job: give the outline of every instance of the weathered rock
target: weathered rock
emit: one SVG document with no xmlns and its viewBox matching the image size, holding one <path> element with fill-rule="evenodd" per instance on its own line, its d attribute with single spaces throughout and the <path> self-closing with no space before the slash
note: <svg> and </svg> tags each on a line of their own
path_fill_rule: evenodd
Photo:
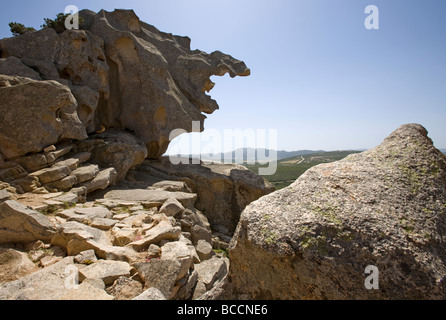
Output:
<svg viewBox="0 0 446 320">
<path fill-rule="evenodd" d="M 118 224 L 118 220 L 103 218 L 95 218 L 92 222 L 91 226 L 97 228 L 101 230 L 107 231 L 111 229 L 117 222 Z"/>
<path fill-rule="evenodd" d="M 166 201 L 161 207 L 159 210 L 160 213 L 164 213 L 167 216 L 175 217 L 178 214 L 184 211 L 185 209 L 182 205 L 177 199 L 173 198 L 170 198 L 166 200 Z"/>
<path fill-rule="evenodd" d="M 168 181 L 164 180 L 164 181 L 157 182 L 152 184 L 152 188 L 159 189 L 172 192 L 180 192 L 193 193 L 191 189 L 188 186 L 186 182 L 182 181 Z"/>
<path fill-rule="evenodd" d="M 162 252 L 160 247 L 154 244 L 153 244 L 151 245 L 150 245 L 148 250 L 147 253 L 147 259 L 160 258 Z"/>
<path fill-rule="evenodd" d="M 109 244 L 108 238 L 96 240 L 90 237 L 88 233 L 83 234 L 80 230 L 78 237 L 73 236 L 71 240 L 66 245 L 66 249 L 69 255 L 75 256 L 84 251 L 90 250 L 94 251 L 96 256 L 100 259 L 108 260 L 129 262 L 130 263 L 139 260 L 139 255 L 132 248 L 126 247 L 113 246 Z M 54 237 L 52 241 L 63 243 L 63 241 L 58 238 Z M 98 229 L 92 228 L 96 230 L 106 236 L 105 232 Z"/>
<path fill-rule="evenodd" d="M 195 270 L 191 270 L 187 278 L 184 279 L 185 283 L 181 286 L 176 295 L 174 298 L 176 300 L 190 300 L 192 297 L 196 286 L 198 281 L 198 272 Z"/>
<path fill-rule="evenodd" d="M 74 144 L 62 142 L 62 143 L 55 146 L 55 150 L 46 154 L 46 156 L 50 155 L 50 157 L 54 159 L 54 162 L 58 160 L 69 153 L 69 152 L 73 150 L 74 146 Z M 75 156 L 73 157 L 69 157 L 71 158 L 58 162 L 59 163 L 63 163 L 68 165 L 73 170 L 74 170 L 76 165 L 80 164 L 80 160 Z"/>
<path fill-rule="evenodd" d="M 71 206 L 77 204 L 78 200 L 78 195 L 70 192 L 67 193 L 57 197 L 53 198 L 54 201 L 58 201 L 63 203 L 66 206 Z"/>
<path fill-rule="evenodd" d="M 114 245 L 119 246 L 124 246 L 134 241 L 135 240 L 138 229 L 132 228 L 117 228 L 113 230 L 112 231 L 113 237 L 114 237 L 113 241 Z"/>
<path fill-rule="evenodd" d="M 88 265 L 96 262 L 97 260 L 97 258 L 94 250 L 87 250 L 80 253 L 74 257 L 75 262 L 79 263 L 80 264 L 86 264 Z"/>
<path fill-rule="evenodd" d="M 93 165 L 89 164 L 91 165 L 86 165 L 79 168 L 78 168 L 72 172 L 71 171 L 71 175 L 76 177 L 79 184 L 93 179 L 98 175 L 100 171 L 98 165 Z"/>
<path fill-rule="evenodd" d="M 163 294 L 159 289 L 153 287 L 148 289 L 138 296 L 132 299 L 133 300 L 148 300 L 152 301 L 161 300 L 167 300 Z"/>
<path fill-rule="evenodd" d="M 195 207 L 205 214 L 214 229 L 230 236 L 232 235 L 237 225 L 241 213 L 248 204 L 273 191 L 274 187 L 262 177 L 258 176 L 251 171 L 240 165 L 207 164 L 193 165 L 173 165 L 168 157 L 163 157 L 158 160 L 146 160 L 143 165 L 135 169 L 134 178 L 144 180 L 145 176 L 149 173 L 154 176 L 159 176 L 163 178 L 167 175 L 172 177 L 184 177 L 192 191 L 198 195 Z"/>
<path fill-rule="evenodd" d="M 78 103 L 77 108 L 77 113 L 90 134 L 100 128 L 100 122 L 96 123 L 94 115 L 99 105 L 103 104 L 105 100 L 109 98 L 108 67 L 103 49 L 104 45 L 103 41 L 89 32 L 81 30 L 74 30 L 57 34 L 53 28 L 45 28 L 30 35 L 25 34 L 24 36 L 4 39 L 0 40 L 0 49 L 2 53 L 2 58 L 17 57 L 27 66 L 38 71 L 40 77 L 46 80 L 55 80 L 69 86 Z"/>
<path fill-rule="evenodd" d="M 131 300 L 135 298 L 143 293 L 143 285 L 139 282 L 135 280 L 131 279 L 127 277 L 121 276 L 114 283 L 111 287 L 106 290 L 111 295 L 115 297 L 115 300 Z"/>
<path fill-rule="evenodd" d="M 38 270 L 34 263 L 28 258 L 27 254 L 13 249 L 0 249 L 0 284 L 12 281 L 17 280 L 25 276 Z"/>
<path fill-rule="evenodd" d="M 88 207 L 86 208 L 74 208 L 73 211 L 78 214 L 87 216 L 89 218 L 93 220 L 93 219 L 100 218 L 104 218 L 111 219 L 113 216 L 112 212 L 106 208 L 102 207 Z"/>
<path fill-rule="evenodd" d="M 213 248 L 211 244 L 208 242 L 204 240 L 199 240 L 195 248 L 198 255 L 201 261 L 204 261 L 210 259 L 214 254 Z"/>
<path fill-rule="evenodd" d="M 86 187 L 87 191 L 87 193 L 91 193 L 98 190 L 103 190 L 110 186 L 114 185 L 116 181 L 117 177 L 117 172 L 115 168 L 109 168 L 99 172 L 99 173 L 93 180 L 83 183 L 82 186 Z"/>
<path fill-rule="evenodd" d="M 21 166 L 27 171 L 30 172 L 34 172 L 42 169 L 48 167 L 48 161 L 45 155 L 46 154 L 38 153 L 32 155 L 15 158 L 11 161 L 18 163 Z"/>
<path fill-rule="evenodd" d="M 75 158 L 67 158 L 69 159 L 57 161 L 53 166 L 55 167 L 60 166 L 66 166 L 72 171 L 76 170 L 77 169 L 80 162 L 79 159 Z M 56 152 L 52 152 L 51 154 L 54 159 L 58 160 L 59 155 L 56 155 Z M 69 146 L 64 149 L 68 152 L 72 149 L 73 146 Z M 58 151 L 58 152 L 62 152 L 65 150 L 61 149 L 63 150 Z"/>
<path fill-rule="evenodd" d="M 137 263 L 133 265 L 142 279 L 145 283 L 145 288 L 149 288 L 154 287 L 160 290 L 164 296 L 168 299 L 172 299 L 179 290 L 179 286 L 176 285 L 178 279 L 178 275 L 182 272 L 182 265 L 179 261 L 175 260 L 159 260 L 155 259 L 148 262 Z"/>
<path fill-rule="evenodd" d="M 87 243 L 90 247 L 94 249 L 97 256 L 101 259 L 118 261 L 122 261 L 130 263 L 140 260 L 140 256 L 133 249 L 128 247 L 110 246 L 90 240 Z"/>
<path fill-rule="evenodd" d="M 147 231 L 143 239 L 137 240 L 129 244 L 134 250 L 139 251 L 146 249 L 152 244 L 158 244 L 161 240 L 176 241 L 179 239 L 181 232 L 181 227 L 173 227 L 171 222 L 168 220 L 162 220 L 159 224 Z"/>
<path fill-rule="evenodd" d="M 90 160 L 91 156 L 91 152 L 80 152 L 72 156 L 72 158 L 77 159 L 79 162 L 79 164 L 83 164 L 88 161 Z"/>
<path fill-rule="evenodd" d="M 169 136 L 173 129 L 183 128 L 190 133 L 192 129 L 192 121 L 199 121 L 203 129 L 204 116 L 200 112 L 212 113 L 218 108 L 217 103 L 204 93 L 213 87 L 210 76 L 230 73 L 231 77 L 249 75 L 250 71 L 244 63 L 220 52 L 215 52 L 209 55 L 203 52 L 190 50 L 190 39 L 164 33 L 149 25 L 140 21 L 132 10 L 116 10 L 112 12 L 102 11 L 95 15 L 88 11 L 82 11 L 80 15 L 91 21 L 84 27 L 104 40 L 107 63 L 109 67 L 110 97 L 101 108 L 100 121 L 105 127 L 131 131 L 146 144 L 149 158 L 157 158 L 166 152 L 169 142 Z"/>
<path fill-rule="evenodd" d="M 73 257 L 67 257 L 59 262 L 46 268 L 26 276 L 18 280 L 6 283 L 0 286 L 0 300 L 59 300 L 63 295 L 68 293 L 70 289 L 67 289 L 68 277 L 75 274 L 68 268 L 74 264 Z"/>
<path fill-rule="evenodd" d="M 27 78 L 11 77 L 0 75 L 0 152 L 8 159 L 25 155 L 31 152 L 39 152 L 46 147 L 64 139 L 76 139 L 81 140 L 87 138 L 85 128 L 79 119 L 76 112 L 77 104 L 68 87 L 54 81 L 35 81 Z"/>
<path fill-rule="evenodd" d="M 435 148 L 425 129 L 419 125 L 411 124 L 403 126 L 394 132 L 379 146 L 362 154 L 352 155 L 336 163 L 321 165 L 309 170 L 291 186 L 254 202 L 245 209 L 230 249 L 231 265 L 230 281 L 236 294 L 255 299 L 446 299 L 446 255 L 445 244 L 446 208 L 446 157 Z M 365 272 L 367 266 L 376 266 L 379 271 L 379 290 L 366 290 L 367 276 Z"/>
<path fill-rule="evenodd" d="M 70 190 L 73 186 L 77 184 L 78 182 L 77 178 L 74 176 L 70 175 L 60 180 L 52 182 L 46 185 L 45 186 L 46 189 L 52 189 L 57 190 L 66 191 Z"/>
<path fill-rule="evenodd" d="M 77 102 L 77 115 L 88 133 L 107 129 L 129 130 L 147 146 L 149 158 L 158 158 L 168 149 L 170 132 L 181 127 L 190 133 L 193 129 L 192 122 L 198 121 L 202 130 L 205 117 L 202 113 L 213 113 L 218 107 L 217 102 L 205 94 L 215 86 L 209 78 L 213 75 L 222 76 L 227 73 L 232 77 L 249 75 L 250 71 L 244 63 L 218 51 L 208 54 L 198 50 L 190 50 L 190 39 L 161 32 L 154 27 L 140 21 L 132 10 L 118 10 L 111 12 L 102 11 L 97 14 L 84 9 L 80 14 L 88 22 L 82 27 L 87 30 L 68 30 L 60 34 L 49 28 L 21 36 L 0 40 L 1 61 L 0 68 L 4 73 L 24 76 L 36 79 L 55 80 L 69 87 Z"/>
<path fill-rule="evenodd" d="M 49 242 L 54 234 L 56 230 L 54 226 L 47 217 L 40 213 L 30 209 L 18 202 L 11 200 L 0 203 L 0 243 L 27 243 L 37 240 L 41 240 L 45 242 Z"/>
<path fill-rule="evenodd" d="M 62 260 L 63 259 L 62 257 L 54 256 L 46 256 L 39 260 L 39 266 L 43 268 L 46 268 Z"/>
<path fill-rule="evenodd" d="M 0 204 L 8 200 L 11 200 L 12 194 L 6 190 L 0 190 Z"/>
<path fill-rule="evenodd" d="M 162 204 L 170 198 L 173 198 L 179 201 L 184 207 L 188 207 L 193 206 L 197 198 L 196 194 L 185 193 L 181 192 L 171 192 L 160 190 L 158 190 L 130 189 L 132 190 L 112 190 L 106 193 L 104 196 L 105 199 L 112 200 L 135 201 L 143 203 L 144 207 L 147 202 L 148 206 L 152 203 Z"/>
<path fill-rule="evenodd" d="M 34 172 L 29 176 L 33 177 L 37 177 L 41 183 L 45 184 L 57 181 L 62 179 L 68 176 L 71 172 L 70 168 L 67 166 L 53 166 L 53 167 Z"/>
<path fill-rule="evenodd" d="M 70 221 L 72 222 L 67 222 L 61 225 L 57 233 L 52 237 L 51 242 L 53 244 L 67 249 L 69 255 L 76 255 L 86 250 L 95 249 L 93 246 L 94 244 L 106 246 L 111 246 L 111 243 L 105 232 L 95 228 L 90 227 L 78 222 Z"/>
<path fill-rule="evenodd" d="M 15 162 L 5 162 L 7 163 L 3 163 L 0 167 L 0 181 L 8 182 L 12 182 L 25 177 L 27 176 L 27 173 L 22 166 Z"/>
<path fill-rule="evenodd" d="M 198 273 L 198 282 L 204 284 L 207 292 L 212 289 L 213 285 L 217 282 L 221 280 L 227 275 L 228 271 L 229 259 L 222 259 L 216 258 L 204 261 L 199 264 L 195 265 L 195 269 Z"/>
<path fill-rule="evenodd" d="M 57 297 L 57 300 L 80 301 L 92 301 L 96 300 L 100 301 L 115 300 L 113 296 L 108 294 L 105 290 L 93 285 L 89 282 L 82 283 L 75 289 L 66 290 L 68 291 L 60 297 Z"/>
<path fill-rule="evenodd" d="M 165 244 L 161 249 L 162 250 L 161 255 L 161 260 L 175 260 L 181 262 L 181 269 L 179 272 L 177 280 L 179 280 L 185 276 L 189 271 L 193 264 L 193 259 L 190 251 L 186 244 L 180 241 L 176 241 L 174 242 L 170 242 Z"/>
<path fill-rule="evenodd" d="M 120 261 L 114 261 L 100 260 L 84 268 L 79 271 L 79 279 L 82 283 L 82 281 L 87 278 L 96 279 L 101 279 L 105 285 L 112 285 L 119 277 L 124 276 L 128 277 L 130 274 L 131 267 L 128 263 Z"/>
<path fill-rule="evenodd" d="M 116 169 L 117 173 L 116 181 L 119 182 L 125 178 L 129 169 L 141 164 L 147 156 L 147 149 L 145 145 L 131 134 L 126 132 L 112 131 L 96 135 L 91 138 L 103 140 L 106 143 L 97 147 L 92 150 L 91 161 L 105 168 L 112 167 Z"/>
<path fill-rule="evenodd" d="M 197 245 L 200 240 L 203 240 L 211 244 L 212 242 L 212 234 L 210 230 L 200 226 L 201 225 L 195 225 L 191 230 L 191 239 L 193 244 Z"/>
<path fill-rule="evenodd" d="M 29 78 L 35 80 L 42 80 L 37 72 L 30 68 L 25 65 L 21 60 L 16 57 L 11 56 L 5 59 L 0 59 L 0 74 L 12 76 L 17 76 Z"/>
</svg>

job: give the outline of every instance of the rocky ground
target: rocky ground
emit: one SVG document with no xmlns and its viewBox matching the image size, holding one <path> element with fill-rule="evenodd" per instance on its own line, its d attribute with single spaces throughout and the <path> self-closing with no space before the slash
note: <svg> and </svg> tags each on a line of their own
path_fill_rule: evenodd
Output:
<svg viewBox="0 0 446 320">
<path fill-rule="evenodd" d="M 250 71 L 243 62 L 218 51 L 208 54 L 199 50 L 191 50 L 189 38 L 165 33 L 140 20 L 132 10 L 99 11 L 81 10 L 81 30 L 66 30 L 61 32 L 48 28 L 0 41 L 0 299 L 198 299 L 226 276 L 228 268 L 227 247 L 242 211 L 248 203 L 272 191 L 273 186 L 241 166 L 189 166 L 186 170 L 168 165 L 166 159 L 161 158 L 170 144 L 172 131 L 191 132 L 195 120 L 203 131 L 205 117 L 218 109 L 217 102 L 207 95 L 214 85 L 210 79 L 212 75 L 248 76 Z M 70 270 L 77 274 L 80 286 L 74 290 L 69 288 Z"/>
<path fill-rule="evenodd" d="M 159 161 L 144 161 L 144 151 L 138 152 L 138 143 L 128 142 L 126 133 L 115 134 L 113 141 L 90 139 L 77 144 L 53 146 L 46 151 L 29 157 L 17 158 L 13 161 L 1 161 L 0 172 L 3 188 L 0 192 L 0 262 L 2 269 L 0 276 L 0 299 L 146 299 L 155 297 L 169 299 L 198 299 L 226 277 L 229 266 L 227 255 L 228 244 L 242 210 L 247 203 L 241 196 L 243 190 L 257 190 L 253 197 L 273 191 L 272 186 L 246 169 L 237 165 L 225 166 L 226 174 L 222 173 L 221 166 L 199 165 L 188 169 L 189 174 L 195 174 L 195 181 L 209 181 L 214 187 L 195 183 L 189 178 L 176 175 L 172 168 L 163 173 L 155 169 Z M 197 201 L 204 190 L 215 199 L 219 199 L 222 219 L 228 211 L 227 221 L 234 229 L 228 230 L 225 226 L 216 224 L 211 225 L 206 215 L 196 208 L 198 206 L 213 216 L 215 202 Z M 64 270 L 77 270 L 80 288 L 68 290 L 65 284 L 69 276 Z M 101 157 L 115 167 L 104 168 L 92 163 L 97 149 L 101 150 Z M 118 151 L 107 157 L 107 149 L 120 150 L 130 165 L 124 165 Z M 243 173 L 246 177 L 242 185 L 233 175 Z M 129 176 L 116 184 L 117 176 Z M 227 188 L 218 188 L 221 179 Z M 141 165 L 128 169 L 135 164 L 142 161 Z"/>
</svg>

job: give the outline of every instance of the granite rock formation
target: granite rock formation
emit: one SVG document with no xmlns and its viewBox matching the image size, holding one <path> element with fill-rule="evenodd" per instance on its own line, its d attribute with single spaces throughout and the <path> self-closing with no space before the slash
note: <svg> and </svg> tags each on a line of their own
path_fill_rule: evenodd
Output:
<svg viewBox="0 0 446 320">
<path fill-rule="evenodd" d="M 435 148 L 425 129 L 421 125 L 411 124 L 402 126 L 390 135 L 380 146 L 360 154 L 350 156 L 336 163 L 320 165 L 309 170 L 291 186 L 252 203 L 244 211 L 230 247 L 231 267 L 229 283 L 237 297 L 252 299 L 446 299 L 446 252 L 445 248 L 446 220 L 446 157 Z M 368 290 L 365 285 L 369 274 L 365 273 L 368 266 L 376 266 L 379 272 L 379 289 Z"/>
<path fill-rule="evenodd" d="M 84 22 L 80 30 L 68 30 L 60 34 L 52 29 L 45 29 L 18 37 L 0 40 L 0 71 L 7 75 L 29 77 L 36 81 L 47 80 L 54 80 L 70 88 L 72 94 L 76 100 L 72 102 L 87 134 L 111 129 L 131 132 L 147 146 L 148 158 L 155 159 L 165 153 L 169 144 L 170 133 L 177 128 L 192 132 L 192 121 L 198 121 L 204 130 L 204 113 L 211 114 L 218 108 L 217 102 L 207 95 L 214 85 L 210 79 L 212 75 L 222 76 L 229 72 L 231 77 L 249 75 L 250 71 L 244 63 L 218 51 L 208 54 L 199 50 L 190 50 L 190 39 L 161 32 L 154 27 L 141 21 L 132 10 L 116 10 L 112 12 L 101 11 L 97 13 L 83 9 L 80 14 Z M 84 135 L 72 136 L 73 140 L 86 138 L 84 131 Z M 23 151 L 38 152 L 35 148 L 30 148 Z M 60 141 L 52 141 L 41 149 Z M 9 147 L 2 144 L 2 152 Z M 6 133 L 1 129 L 0 134 Z"/>
</svg>

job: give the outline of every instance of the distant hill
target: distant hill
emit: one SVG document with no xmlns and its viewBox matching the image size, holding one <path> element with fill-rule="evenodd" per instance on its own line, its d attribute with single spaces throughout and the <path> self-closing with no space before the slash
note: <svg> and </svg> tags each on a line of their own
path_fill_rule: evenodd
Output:
<svg viewBox="0 0 446 320">
<path fill-rule="evenodd" d="M 232 163 L 243 164 L 249 162 L 258 162 L 263 163 L 271 160 L 270 156 L 275 152 L 277 153 L 277 161 L 293 157 L 324 152 L 325 151 L 319 150 L 316 151 L 312 150 L 286 151 L 274 151 L 273 150 L 258 148 L 260 149 L 248 148 L 243 148 L 231 152 L 216 154 L 211 157 L 207 157 L 203 155 L 201 157 L 202 160 L 214 160 L 216 159 L 222 162 L 226 159 L 232 159 Z"/>
<path fill-rule="evenodd" d="M 323 152 L 313 152 L 278 160 L 277 170 L 275 174 L 271 176 L 265 176 L 264 178 L 271 182 L 278 190 L 288 186 L 294 182 L 304 173 L 309 169 L 320 164 L 334 162 L 342 159 L 351 154 L 361 153 L 358 151 L 335 151 L 327 152 L 321 151 Z M 244 165 L 256 173 L 258 173 L 260 168 L 264 166 L 259 164 L 255 165 Z"/>
<path fill-rule="evenodd" d="M 446 155 L 446 149 L 442 148 L 443 149 L 439 149 L 442 153 Z"/>
</svg>

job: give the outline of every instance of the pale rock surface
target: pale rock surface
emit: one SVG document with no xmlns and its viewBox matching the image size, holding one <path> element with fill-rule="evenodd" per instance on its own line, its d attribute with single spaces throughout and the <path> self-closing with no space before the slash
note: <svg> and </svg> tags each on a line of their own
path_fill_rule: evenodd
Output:
<svg viewBox="0 0 446 320">
<path fill-rule="evenodd" d="M 117 173 L 116 181 L 118 182 L 124 179 L 130 169 L 142 163 L 147 156 L 147 148 L 141 141 L 129 133 L 116 131 L 111 131 L 92 136 L 92 139 L 96 139 L 103 140 L 106 144 L 95 147 L 91 152 L 91 161 L 99 165 L 104 168 L 112 167 L 116 169 Z"/>
<path fill-rule="evenodd" d="M 25 276 L 38 270 L 34 263 L 30 260 L 26 253 L 22 252 L 12 249 L 0 249 L 0 284 L 12 281 L 17 280 Z"/>
<path fill-rule="evenodd" d="M 86 131 L 77 114 L 77 103 L 69 88 L 55 81 L 37 81 L 25 78 L 0 75 L 0 152 L 8 159 L 25 155 L 31 152 L 40 152 L 46 147 L 64 139 L 77 139 L 81 140 L 87 138 Z"/>
<path fill-rule="evenodd" d="M 178 291 L 180 287 L 176 285 L 179 276 L 183 269 L 181 262 L 174 260 L 160 260 L 154 259 L 148 262 L 143 262 L 134 264 L 133 266 L 138 272 L 142 279 L 145 283 L 145 288 L 149 288 L 154 287 L 160 290 L 164 296 L 168 299 L 173 298 Z"/>
<path fill-rule="evenodd" d="M 143 293 L 143 285 L 137 281 L 124 276 L 121 276 L 114 282 L 112 286 L 107 289 L 107 292 L 111 295 L 115 297 L 115 300 L 131 300 L 136 297 Z"/>
<path fill-rule="evenodd" d="M 79 279 L 81 282 L 87 278 L 94 279 L 101 279 L 105 285 L 112 285 L 119 277 L 124 276 L 128 277 L 130 274 L 131 267 L 128 263 L 120 261 L 98 260 L 98 261 L 84 268 L 79 271 Z"/>
<path fill-rule="evenodd" d="M 0 204 L 0 243 L 27 243 L 37 240 L 41 240 L 45 242 L 49 242 L 57 230 L 47 217 L 40 213 L 30 209 L 18 202 L 13 200 L 9 200 Z"/>
<path fill-rule="evenodd" d="M 74 265 L 73 257 L 67 257 L 55 264 L 28 275 L 18 280 L 10 282 L 0 285 L 0 300 L 59 300 L 61 297 L 69 292 L 66 285 L 70 281 L 66 281 L 68 276 L 71 275 L 69 267 Z"/>
<path fill-rule="evenodd" d="M 173 260 L 181 262 L 181 269 L 178 275 L 176 280 L 179 280 L 185 276 L 189 271 L 189 270 L 193 265 L 193 259 L 190 251 L 187 245 L 180 241 L 170 242 L 165 244 L 161 249 L 161 260 Z"/>
<path fill-rule="evenodd" d="M 131 300 L 148 300 L 152 301 L 161 300 L 167 300 L 166 298 L 160 290 L 154 287 L 151 287 L 136 297 Z"/>
<path fill-rule="evenodd" d="M 140 240 L 136 240 L 129 244 L 134 250 L 138 251 L 146 249 L 152 244 L 159 244 L 162 240 L 175 241 L 179 240 L 181 232 L 181 228 L 172 226 L 171 220 L 164 219 L 154 227 L 147 231 L 144 237 Z"/>
</svg>

